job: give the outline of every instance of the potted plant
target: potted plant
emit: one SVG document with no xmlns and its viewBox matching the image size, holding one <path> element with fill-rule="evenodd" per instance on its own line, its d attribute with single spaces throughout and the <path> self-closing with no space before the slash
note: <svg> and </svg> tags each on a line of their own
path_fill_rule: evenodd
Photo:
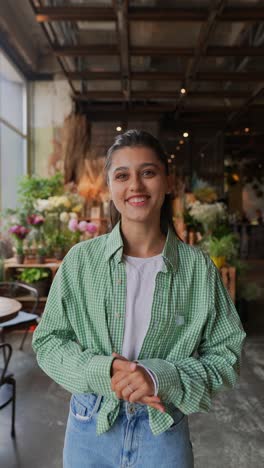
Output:
<svg viewBox="0 0 264 468">
<path fill-rule="evenodd" d="M 22 264 L 24 261 L 24 249 L 23 242 L 29 231 L 27 228 L 21 225 L 17 224 L 18 225 L 14 225 L 9 228 L 9 232 L 13 237 L 15 242 L 16 254 L 16 259 L 17 263 Z"/>
<path fill-rule="evenodd" d="M 51 282 L 51 276 L 50 271 L 49 269 L 41 268 L 26 268 L 19 274 L 19 279 L 23 282 L 37 289 L 40 297 L 44 296 L 44 297 L 48 295 L 49 290 Z"/>
<path fill-rule="evenodd" d="M 214 237 L 209 238 L 208 248 L 209 254 L 211 258 L 217 267 L 220 268 L 228 261 L 229 261 L 238 254 L 238 250 L 235 236 L 232 234 L 228 234 L 220 238 Z"/>
<path fill-rule="evenodd" d="M 45 259 L 47 254 L 47 248 L 43 245 L 39 245 L 37 248 L 37 257 L 36 259 L 38 264 L 43 264 L 45 263 Z"/>
</svg>

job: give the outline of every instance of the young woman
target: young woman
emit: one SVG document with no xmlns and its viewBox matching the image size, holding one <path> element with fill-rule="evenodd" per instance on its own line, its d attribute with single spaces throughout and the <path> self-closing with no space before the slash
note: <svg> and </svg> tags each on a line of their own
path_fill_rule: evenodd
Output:
<svg viewBox="0 0 264 468">
<path fill-rule="evenodd" d="M 221 280 L 219 273 L 211 260 L 198 249 L 185 244 L 179 239 L 173 227 L 170 197 L 170 182 L 166 154 L 158 141 L 147 132 L 131 130 L 117 137 L 106 158 L 106 171 L 111 200 L 111 214 L 113 229 L 110 233 L 76 245 L 67 254 L 53 282 L 41 322 L 34 334 L 33 346 L 40 366 L 54 380 L 72 393 L 64 447 L 64 468 L 114 468 L 121 467 L 156 468 L 193 468 L 193 456 L 188 425 L 188 414 L 196 412 L 208 412 L 214 395 L 217 391 L 234 386 L 239 373 L 241 349 L 245 334 L 232 301 Z"/>
</svg>

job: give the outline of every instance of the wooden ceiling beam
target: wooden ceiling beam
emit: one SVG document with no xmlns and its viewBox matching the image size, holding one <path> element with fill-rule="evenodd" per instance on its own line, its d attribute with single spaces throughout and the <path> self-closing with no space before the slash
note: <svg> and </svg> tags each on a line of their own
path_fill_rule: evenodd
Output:
<svg viewBox="0 0 264 468">
<path fill-rule="evenodd" d="M 169 21 L 204 22 L 208 16 L 208 9 L 201 9 L 197 10 L 191 9 L 169 8 L 165 9 L 153 7 L 131 7 L 129 10 L 129 20 L 146 21 Z M 261 7 L 249 5 L 248 6 L 239 8 L 229 7 L 225 8 L 218 17 L 218 21 L 227 22 L 260 22 L 264 20 L 264 7 Z"/>
<path fill-rule="evenodd" d="M 119 55 L 119 50 L 117 46 L 113 45 L 105 45 L 95 44 L 93 45 L 86 45 L 64 46 L 54 46 L 53 51 L 56 56 L 85 56 L 114 56 Z"/>
<path fill-rule="evenodd" d="M 217 81 L 252 82 L 264 82 L 264 72 L 198 72 L 196 75 L 196 81 Z M 144 81 L 158 80 L 165 81 L 182 81 L 184 74 L 172 72 L 131 72 L 131 79 L 135 80 Z M 67 78 L 74 80 L 84 79 L 91 80 L 120 80 L 120 72 L 108 72 L 82 71 L 78 72 L 74 71 L 75 72 L 67 72 Z"/>
<path fill-rule="evenodd" d="M 230 112 L 238 110 L 239 108 L 238 106 L 226 107 L 212 107 L 186 107 L 184 110 L 183 115 L 192 114 L 201 114 L 199 113 L 208 114 L 221 114 L 226 116 Z M 130 109 L 131 113 L 140 111 L 144 113 L 150 112 L 155 113 L 173 112 L 175 107 L 172 103 L 163 104 L 141 105 L 133 103 Z M 104 112 L 112 112 L 122 110 L 122 103 L 113 103 L 109 104 L 101 103 L 88 103 L 89 109 Z"/>
<path fill-rule="evenodd" d="M 192 98 L 211 98 L 222 99 L 226 98 L 233 99 L 246 99 L 251 95 L 247 92 L 233 91 L 223 91 L 213 90 L 211 91 L 197 91 L 188 93 L 188 96 Z M 131 99 L 136 100 L 149 100 L 153 99 L 166 100 L 175 99 L 179 96 L 179 91 L 156 91 L 158 90 L 150 91 L 145 90 L 141 91 L 131 91 Z M 121 91 L 106 91 L 89 91 L 86 93 L 76 93 L 74 97 L 77 100 L 82 100 L 86 101 L 96 99 L 123 100 L 123 95 Z"/>
<path fill-rule="evenodd" d="M 106 7 L 88 7 L 81 5 L 79 6 L 57 6 L 35 7 L 37 22 L 66 21 L 116 21 L 115 9 Z M 128 20 L 135 21 L 173 21 L 202 22 L 207 19 L 208 13 L 206 9 L 187 9 L 173 8 L 139 7 L 130 7 L 128 10 Z M 264 20 L 264 7 L 248 5 L 249 6 L 236 8 L 232 7 L 226 8 L 224 10 L 218 18 L 218 21 L 245 22 L 260 22 Z"/>
<path fill-rule="evenodd" d="M 44 22 L 59 21 L 116 21 L 116 16 L 114 11 L 112 8 L 102 7 L 69 6 L 68 6 L 45 6 L 35 8 L 36 20 L 40 23 Z"/>
<path fill-rule="evenodd" d="M 115 56 L 119 55 L 119 48 L 115 45 L 105 45 L 96 44 L 92 45 L 61 46 L 54 46 L 53 50 L 56 56 Z M 130 56 L 171 56 L 192 57 L 194 54 L 194 48 L 162 47 L 130 47 Z M 239 56 L 243 57 L 248 56 L 264 56 L 264 47 L 243 47 L 239 46 L 235 47 L 225 46 L 219 46 L 215 47 L 208 47 L 205 56 Z"/>
</svg>

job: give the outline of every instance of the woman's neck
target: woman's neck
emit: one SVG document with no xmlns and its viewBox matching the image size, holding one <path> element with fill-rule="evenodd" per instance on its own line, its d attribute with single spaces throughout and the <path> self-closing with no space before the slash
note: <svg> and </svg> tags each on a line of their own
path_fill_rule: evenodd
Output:
<svg viewBox="0 0 264 468">
<path fill-rule="evenodd" d="M 155 226 L 154 224 L 148 225 L 141 223 L 122 223 L 121 219 L 121 230 L 124 243 L 124 248 L 123 253 L 126 255 L 145 258 L 157 255 L 161 253 L 163 249 L 166 240 L 166 236 L 161 232 L 159 224 Z"/>
</svg>

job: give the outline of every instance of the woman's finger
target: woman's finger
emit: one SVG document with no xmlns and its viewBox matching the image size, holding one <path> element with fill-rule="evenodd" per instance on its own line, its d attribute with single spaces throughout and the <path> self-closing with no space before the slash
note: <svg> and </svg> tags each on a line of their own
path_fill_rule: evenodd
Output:
<svg viewBox="0 0 264 468">
<path fill-rule="evenodd" d="M 130 374 L 126 373 L 128 372 L 121 371 L 117 371 L 113 377 L 112 376 L 111 382 L 111 386 L 115 386 L 118 382 Z"/>
<path fill-rule="evenodd" d="M 156 396 L 152 395 L 154 396 L 147 396 L 142 398 L 141 401 L 142 402 L 146 404 L 153 403 L 151 402 L 156 403 L 162 402 L 161 401 L 161 400 L 159 396 L 158 395 Z"/>
<path fill-rule="evenodd" d="M 117 358 L 121 360 L 128 361 L 128 359 L 121 355 L 115 352 L 113 352 L 112 355 Z"/>
<path fill-rule="evenodd" d="M 133 362 L 122 359 L 117 358 L 113 360 L 112 366 L 114 370 L 114 371 L 123 370 L 121 371 L 131 372 L 135 371 L 137 367 L 137 364 Z"/>
<path fill-rule="evenodd" d="M 132 393 L 130 394 L 129 399 L 130 402 L 135 402 L 142 399 L 145 396 L 147 396 L 151 394 L 151 390 L 146 384 L 140 387 Z"/>
</svg>

